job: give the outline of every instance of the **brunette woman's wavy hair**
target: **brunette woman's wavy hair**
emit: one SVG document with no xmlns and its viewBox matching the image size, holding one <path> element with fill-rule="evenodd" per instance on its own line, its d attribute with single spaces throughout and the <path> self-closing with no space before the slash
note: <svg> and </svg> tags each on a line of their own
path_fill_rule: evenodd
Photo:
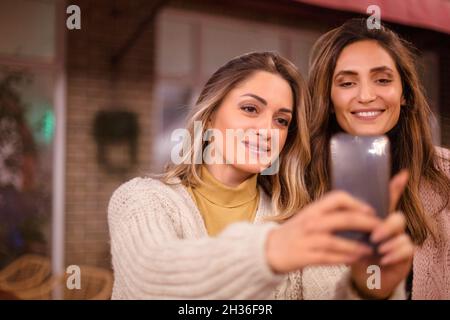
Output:
<svg viewBox="0 0 450 320">
<path fill-rule="evenodd" d="M 419 193 L 419 185 L 423 183 L 429 183 L 433 189 L 442 196 L 442 206 L 439 211 L 448 206 L 450 190 L 450 181 L 438 164 L 445 160 L 437 154 L 433 145 L 429 122 L 432 116 L 430 108 L 426 100 L 419 78 L 415 63 L 416 57 L 413 47 L 391 30 L 384 26 L 379 29 L 368 29 L 365 18 L 349 20 L 341 26 L 332 30 L 321 36 L 314 46 L 310 60 L 309 87 L 312 98 L 312 106 L 311 111 L 308 115 L 308 125 L 310 126 L 312 159 L 308 169 L 306 181 L 311 197 L 317 199 L 330 189 L 329 159 L 329 142 L 331 137 L 338 129 L 335 116 L 332 112 L 331 89 L 332 79 L 337 61 L 340 54 L 345 47 L 358 41 L 367 40 L 375 41 L 390 54 L 395 63 L 402 80 L 403 95 L 405 102 L 401 107 L 399 121 L 396 126 L 396 134 L 391 137 L 391 142 L 393 146 L 392 163 L 392 173 L 396 173 L 401 169 L 407 169 L 410 174 L 410 178 L 398 205 L 398 209 L 404 212 L 407 222 L 407 230 L 416 244 L 422 244 L 429 234 L 435 239 L 435 228 L 430 219 L 425 214 Z"/>
</svg>

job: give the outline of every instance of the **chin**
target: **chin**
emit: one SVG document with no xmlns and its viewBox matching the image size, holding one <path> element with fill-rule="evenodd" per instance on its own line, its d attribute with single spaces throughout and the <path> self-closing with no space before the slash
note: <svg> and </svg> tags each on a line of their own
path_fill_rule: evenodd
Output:
<svg viewBox="0 0 450 320">
<path fill-rule="evenodd" d="M 385 132 L 385 130 L 379 128 L 369 127 L 363 128 L 359 127 L 357 128 L 352 128 L 350 134 L 357 136 L 368 136 L 383 135 Z"/>
<path fill-rule="evenodd" d="M 260 173 L 268 167 L 266 164 L 263 164 L 257 163 L 255 164 L 243 164 L 235 165 L 234 167 L 240 171 L 252 174 L 258 174 Z"/>
</svg>

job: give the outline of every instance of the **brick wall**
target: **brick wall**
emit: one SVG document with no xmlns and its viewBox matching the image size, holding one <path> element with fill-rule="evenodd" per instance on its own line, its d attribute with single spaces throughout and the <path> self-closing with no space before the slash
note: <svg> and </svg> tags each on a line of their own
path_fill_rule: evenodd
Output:
<svg viewBox="0 0 450 320">
<path fill-rule="evenodd" d="M 116 67 L 112 68 L 110 62 L 111 57 L 129 38 L 139 23 L 150 12 L 153 2 L 145 0 L 139 1 L 80 0 L 71 2 L 81 7 L 81 30 L 67 31 L 67 116 L 66 183 L 66 264 L 88 264 L 109 267 L 110 263 L 107 218 L 107 205 L 112 192 L 123 182 L 149 169 L 152 131 L 151 119 L 153 42 L 153 24 L 148 25 L 142 34 L 127 52 Z M 94 117 L 98 111 L 120 109 L 137 112 L 140 131 L 138 150 L 138 162 L 134 169 L 129 172 L 120 175 L 109 173 L 96 160 L 96 144 L 92 134 Z M 122 150 L 116 149 L 115 156 L 122 154 Z M 114 11 L 114 3 L 121 11 Z"/>
</svg>

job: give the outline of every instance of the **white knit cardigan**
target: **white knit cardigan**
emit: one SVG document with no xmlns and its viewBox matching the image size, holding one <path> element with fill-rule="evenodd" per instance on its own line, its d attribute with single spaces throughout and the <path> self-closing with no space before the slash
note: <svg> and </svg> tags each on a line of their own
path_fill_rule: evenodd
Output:
<svg viewBox="0 0 450 320">
<path fill-rule="evenodd" d="M 359 298 L 351 288 L 349 278 L 349 268 L 345 266 L 324 266 L 310 267 L 284 275 L 274 274 L 268 265 L 265 254 L 265 245 L 268 232 L 278 224 L 272 222 L 264 222 L 263 218 L 271 214 L 271 201 L 261 188 L 260 200 L 254 223 L 235 223 L 226 228 L 222 233 L 215 237 L 208 236 L 202 217 L 183 184 L 167 185 L 156 179 L 148 178 L 134 178 L 117 189 L 111 198 L 108 209 L 108 220 L 110 229 L 112 260 L 115 277 L 112 298 L 117 299 L 354 299 Z M 402 282 L 392 295 L 392 299 L 405 299 L 404 281 Z"/>
</svg>

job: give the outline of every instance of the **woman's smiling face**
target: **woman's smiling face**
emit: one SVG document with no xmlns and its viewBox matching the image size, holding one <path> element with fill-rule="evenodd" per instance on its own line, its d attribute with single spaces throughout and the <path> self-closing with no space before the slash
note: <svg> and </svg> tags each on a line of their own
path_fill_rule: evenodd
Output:
<svg viewBox="0 0 450 320">
<path fill-rule="evenodd" d="M 394 61 L 388 52 L 374 40 L 362 40 L 346 46 L 339 55 L 333 75 L 331 89 L 331 98 L 337 121 L 343 130 L 353 135 L 378 135 L 386 133 L 396 125 L 399 119 L 401 105 L 404 103 L 401 78 Z"/>
<path fill-rule="evenodd" d="M 224 138 L 222 143 L 217 144 L 218 150 L 235 169 L 251 173 L 258 173 L 268 167 L 269 163 L 261 161 L 266 154 L 269 160 L 275 158 L 283 148 L 287 138 L 289 126 L 293 118 L 294 99 L 292 90 L 288 82 L 278 75 L 263 71 L 257 71 L 247 79 L 243 81 L 228 93 L 211 120 L 211 128 L 219 130 Z M 226 134 L 227 129 L 236 132 L 240 130 L 253 133 L 236 142 L 234 137 Z M 250 158 L 254 158 L 255 162 L 251 163 Z"/>
</svg>

